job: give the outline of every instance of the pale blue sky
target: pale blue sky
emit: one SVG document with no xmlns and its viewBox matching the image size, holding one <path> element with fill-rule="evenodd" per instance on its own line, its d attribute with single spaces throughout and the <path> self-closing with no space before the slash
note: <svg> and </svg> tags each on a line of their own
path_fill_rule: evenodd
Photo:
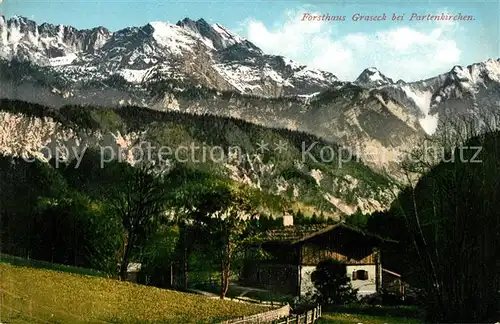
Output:
<svg viewBox="0 0 500 324">
<path fill-rule="evenodd" d="M 113 31 L 129 26 L 140 26 L 152 21 L 168 21 L 174 23 L 185 17 L 193 19 L 203 18 L 209 22 L 221 24 L 249 39 L 268 53 L 285 55 L 302 63 L 330 71 L 344 79 L 353 79 L 366 67 L 375 66 L 390 77 L 397 79 L 402 78 L 409 81 L 430 76 L 447 71 L 457 64 L 464 65 L 500 56 L 500 10 L 498 1 L 411 1 L 362 1 L 321 0 L 311 1 L 250 0 L 214 1 L 108 0 L 63 0 L 0 0 L 0 10 L 4 16 L 22 15 L 38 22 L 69 25 L 79 28 L 90 28 L 102 25 Z M 473 15 L 476 20 L 442 24 L 435 22 L 408 21 L 396 22 L 354 22 L 350 19 L 355 12 L 370 15 L 385 13 L 390 17 L 393 13 L 405 13 L 408 18 L 413 12 L 420 14 L 438 14 L 442 12 L 453 14 Z M 347 16 L 347 21 L 317 23 L 301 21 L 300 17 L 305 12 Z"/>
</svg>

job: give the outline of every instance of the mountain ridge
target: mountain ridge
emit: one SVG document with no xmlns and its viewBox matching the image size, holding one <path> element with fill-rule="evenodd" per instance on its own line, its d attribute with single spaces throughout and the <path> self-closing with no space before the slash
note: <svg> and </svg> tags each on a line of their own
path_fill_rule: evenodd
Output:
<svg viewBox="0 0 500 324">
<path fill-rule="evenodd" d="M 366 159 L 374 154 L 378 157 L 371 165 L 380 170 L 397 165 L 390 156 L 400 155 L 412 149 L 416 143 L 442 130 L 449 119 L 460 118 L 474 112 L 484 115 L 498 109 L 500 93 L 500 59 L 493 59 L 463 67 L 452 67 L 450 71 L 428 79 L 414 82 L 394 81 L 373 67 L 365 69 L 355 82 L 341 81 L 331 73 L 313 69 L 282 56 L 266 54 L 252 43 L 217 24 L 210 25 L 203 19 L 193 20 L 186 18 L 175 23 L 153 22 L 140 27 L 130 27 L 113 32 L 101 27 L 85 30 L 79 35 L 73 27 L 44 24 L 38 25 L 25 17 L 7 20 L 2 17 L 0 21 L 1 44 L 0 53 L 0 97 L 30 101 L 56 107 L 72 104 L 103 106 L 135 105 L 160 110 L 166 110 L 240 118 L 267 127 L 278 127 L 307 132 L 341 144 Z"/>
<path fill-rule="evenodd" d="M 307 68 L 285 57 L 267 55 L 251 42 L 235 34 L 218 24 L 209 25 L 204 19 L 196 21 L 186 18 L 175 24 L 164 22 L 152 22 L 140 27 L 129 27 L 113 32 L 100 28 L 81 30 L 69 26 L 45 24 L 38 25 L 33 21 L 23 17 L 12 18 L 7 21 L 3 16 L 0 20 L 0 39 L 3 49 L 0 53 L 0 57 L 9 60 L 29 61 L 44 66 L 50 66 L 58 72 L 74 75 L 72 81 L 89 78 L 88 73 L 98 71 L 94 78 L 103 78 L 118 73 L 132 83 L 144 82 L 153 75 L 163 78 L 187 78 L 204 86 L 274 97 L 284 94 L 307 94 L 328 86 L 337 79 L 332 73 Z M 244 65 L 234 63 L 243 61 Z"/>
<path fill-rule="evenodd" d="M 54 109 L 35 104 L 2 99 L 0 103 L 0 120 L 4 126 L 0 131 L 0 154 L 27 159 L 37 158 L 45 162 L 51 162 L 49 157 L 57 157 L 66 162 L 88 155 L 90 149 L 96 151 L 101 163 L 115 159 L 133 164 L 145 157 L 166 170 L 178 163 L 216 173 L 260 191 L 301 205 L 305 208 L 318 208 L 316 213 L 323 211 L 333 217 L 354 213 L 358 207 L 364 212 L 386 208 L 391 196 L 390 183 L 386 178 L 367 167 L 354 156 L 346 156 L 341 164 L 336 160 L 324 160 L 321 151 L 323 147 L 340 152 L 340 146 L 309 134 L 281 129 L 270 129 L 235 118 L 184 113 L 171 111 L 163 112 L 137 107 L 104 108 L 71 106 Z M 306 142 L 308 146 L 314 144 L 305 159 L 300 145 Z M 166 147 L 176 154 L 164 155 Z M 283 149 L 275 149 L 276 143 L 282 143 Z M 211 152 L 224 152 L 221 156 Z M 278 208 L 273 213 L 283 212 Z M 193 147 L 198 149 L 189 151 Z"/>
</svg>

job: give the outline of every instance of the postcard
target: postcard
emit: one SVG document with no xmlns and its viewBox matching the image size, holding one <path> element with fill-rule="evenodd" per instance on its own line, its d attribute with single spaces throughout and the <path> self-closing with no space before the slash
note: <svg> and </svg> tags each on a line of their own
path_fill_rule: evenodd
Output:
<svg viewBox="0 0 500 324">
<path fill-rule="evenodd" d="M 324 0 L 298 1 L 266 0 L 104 0 L 100 1 L 0 0 L 0 323 L 494 323 L 500 321 L 500 144 L 500 2 L 491 0 L 474 1 Z"/>
</svg>

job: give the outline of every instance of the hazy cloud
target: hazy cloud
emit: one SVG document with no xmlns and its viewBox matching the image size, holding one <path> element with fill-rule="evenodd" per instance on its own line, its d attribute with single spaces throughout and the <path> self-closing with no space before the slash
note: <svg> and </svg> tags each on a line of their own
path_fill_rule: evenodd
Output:
<svg viewBox="0 0 500 324">
<path fill-rule="evenodd" d="M 412 26 L 402 26 L 366 33 L 339 34 L 335 28 L 349 22 L 342 22 L 300 21 L 304 10 L 286 11 L 285 21 L 272 27 L 266 26 L 261 20 L 249 19 L 244 24 L 244 32 L 249 40 L 253 42 L 267 53 L 283 55 L 304 64 L 332 72 L 342 79 L 347 80 L 354 80 L 366 67 L 375 66 L 383 73 L 396 80 L 401 79 L 411 81 L 429 77 L 448 69 L 459 62 L 462 53 L 455 39 L 457 23 L 448 21 L 434 24 L 429 23 L 427 29 L 417 29 Z"/>
</svg>

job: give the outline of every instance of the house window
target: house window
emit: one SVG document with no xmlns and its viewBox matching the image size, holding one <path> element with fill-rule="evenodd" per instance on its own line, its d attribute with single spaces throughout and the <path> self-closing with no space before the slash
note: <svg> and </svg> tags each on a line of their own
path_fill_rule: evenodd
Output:
<svg viewBox="0 0 500 324">
<path fill-rule="evenodd" d="M 354 270 L 352 274 L 352 280 L 368 280 L 368 271 L 364 270 Z"/>
</svg>

